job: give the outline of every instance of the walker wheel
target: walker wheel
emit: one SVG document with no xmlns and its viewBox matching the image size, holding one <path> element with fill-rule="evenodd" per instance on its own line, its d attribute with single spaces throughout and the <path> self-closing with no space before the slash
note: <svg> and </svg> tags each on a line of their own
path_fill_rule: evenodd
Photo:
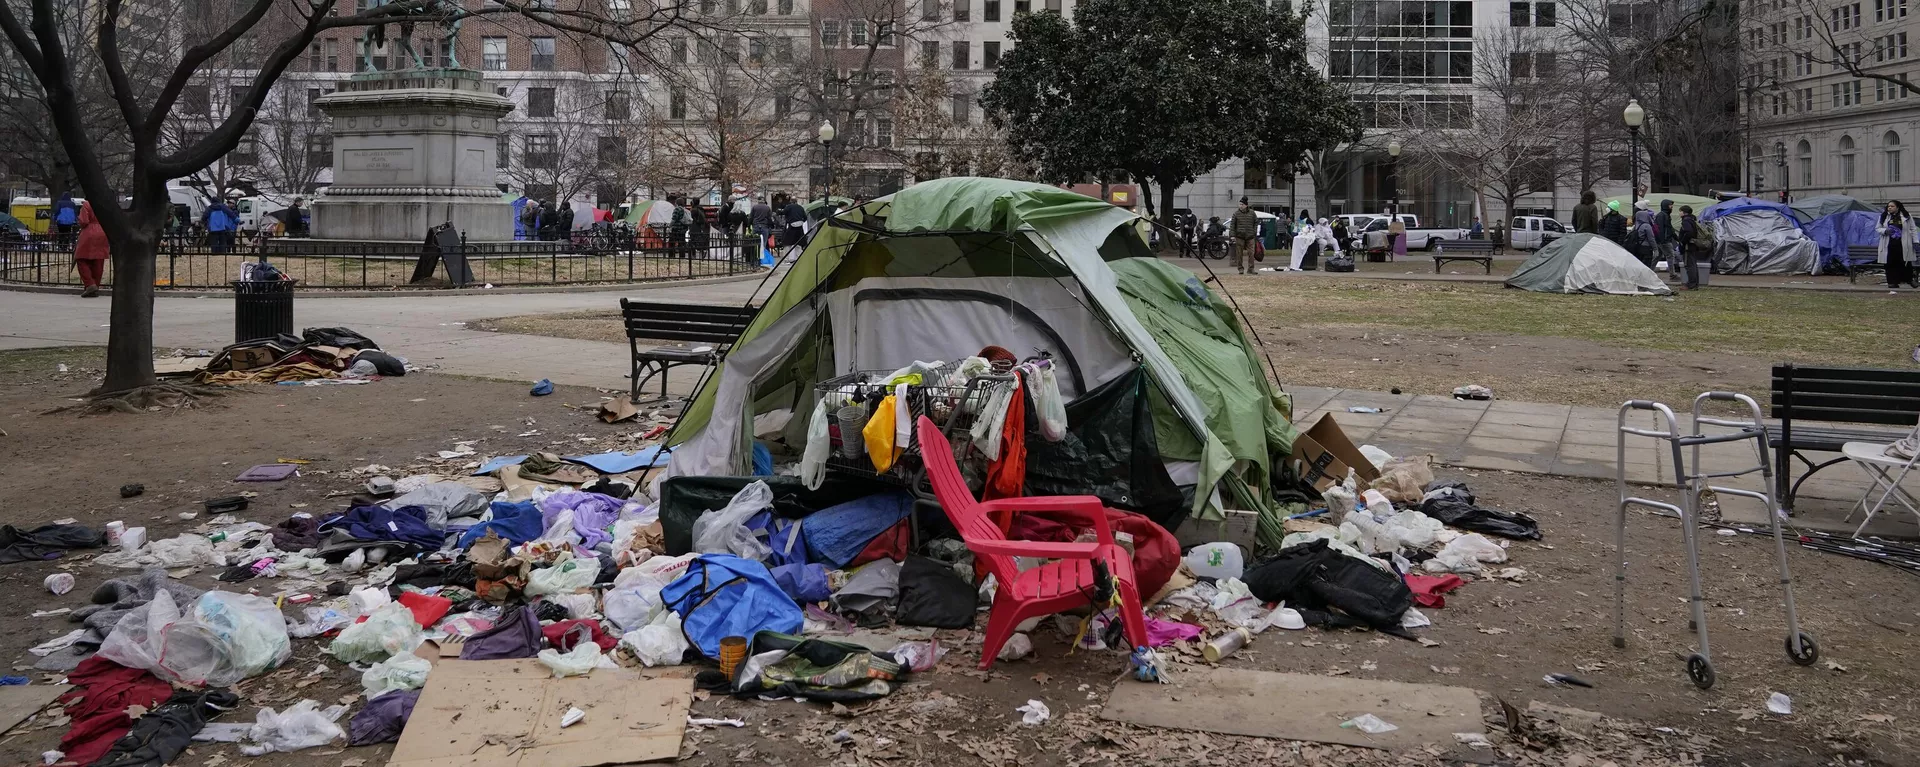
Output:
<svg viewBox="0 0 1920 767">
<path fill-rule="evenodd" d="M 1704 656 L 1696 653 L 1690 656 L 1687 661 L 1687 673 L 1689 678 L 1699 689 L 1706 690 L 1711 688 L 1715 684 L 1716 676 L 1710 661 Z"/>
<path fill-rule="evenodd" d="M 1789 636 L 1784 643 L 1787 655 L 1793 663 L 1803 666 L 1809 666 L 1816 662 L 1820 655 L 1819 646 L 1813 637 L 1803 631 L 1797 633 L 1800 647 L 1800 651 L 1796 653 L 1795 648 L 1794 636 Z"/>
</svg>

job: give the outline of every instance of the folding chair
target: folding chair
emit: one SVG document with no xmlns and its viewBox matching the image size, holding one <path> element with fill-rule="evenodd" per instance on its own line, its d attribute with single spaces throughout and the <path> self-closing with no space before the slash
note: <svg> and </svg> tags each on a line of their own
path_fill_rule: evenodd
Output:
<svg viewBox="0 0 1920 767">
<path fill-rule="evenodd" d="M 1856 539 L 1889 498 L 1895 499 L 1920 521 L 1920 501 L 1899 485 L 1920 459 L 1920 451 L 1916 451 L 1916 458 L 1903 458 L 1886 453 L 1890 445 L 1866 442 L 1847 442 L 1842 445 L 1842 454 L 1869 476 L 1872 483 L 1842 522 L 1850 520 L 1854 511 L 1865 509 L 1865 518 L 1853 535 Z M 1869 506 L 1868 502 L 1876 490 L 1880 492 L 1880 498 Z M 1908 438 L 1920 438 L 1920 426 Z"/>
</svg>

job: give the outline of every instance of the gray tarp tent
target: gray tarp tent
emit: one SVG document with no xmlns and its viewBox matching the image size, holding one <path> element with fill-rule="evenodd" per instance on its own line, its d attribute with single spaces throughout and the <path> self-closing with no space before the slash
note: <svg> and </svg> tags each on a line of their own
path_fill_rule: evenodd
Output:
<svg viewBox="0 0 1920 767">
<path fill-rule="evenodd" d="M 1713 260 L 1716 272 L 1727 274 L 1813 274 L 1819 269 L 1818 245 L 1783 215 L 1768 210 L 1748 209 L 1720 217 L 1713 222 L 1715 237 Z"/>
<path fill-rule="evenodd" d="M 1655 273 L 1622 247 L 1598 235 L 1581 233 L 1561 237 L 1535 251 L 1505 282 L 1506 286 L 1539 292 L 1568 293 L 1592 293 L 1622 295 L 1664 295 L 1672 292 Z"/>
</svg>

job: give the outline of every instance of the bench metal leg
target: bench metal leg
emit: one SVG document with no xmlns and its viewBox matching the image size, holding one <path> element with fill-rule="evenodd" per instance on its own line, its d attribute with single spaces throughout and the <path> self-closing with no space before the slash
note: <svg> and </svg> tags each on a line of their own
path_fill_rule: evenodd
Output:
<svg viewBox="0 0 1920 767">
<path fill-rule="evenodd" d="M 1816 464 L 1797 451 L 1793 451 L 1792 456 L 1808 466 L 1808 470 L 1792 483 L 1783 500 L 1784 507 L 1790 512 L 1800 486 L 1817 472 L 1831 466 L 1847 462 L 1850 460 L 1843 457 Z M 1785 479 L 1783 471 L 1782 482 Z"/>
</svg>

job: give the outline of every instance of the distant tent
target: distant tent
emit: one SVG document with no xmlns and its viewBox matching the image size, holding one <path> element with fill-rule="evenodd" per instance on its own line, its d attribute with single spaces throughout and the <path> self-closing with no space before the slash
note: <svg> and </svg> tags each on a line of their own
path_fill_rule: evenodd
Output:
<svg viewBox="0 0 1920 767">
<path fill-rule="evenodd" d="M 1751 197 L 1740 197 L 1723 201 L 1710 206 L 1698 213 L 1698 218 L 1704 222 L 1711 222 L 1722 217 L 1738 213 L 1757 210 L 1771 211 L 1793 226 L 1797 228 L 1801 222 L 1794 210 L 1785 204 Z"/>
<path fill-rule="evenodd" d="M 1875 246 L 1878 241 L 1877 226 L 1879 213 L 1873 206 L 1849 196 L 1830 194 L 1811 197 L 1793 202 L 1790 206 L 1798 217 L 1807 236 L 1812 239 L 1818 248 L 1820 271 L 1843 272 L 1855 264 L 1872 262 L 1872 257 L 1849 262 L 1848 246 Z"/>
<path fill-rule="evenodd" d="M 1816 221 L 1824 217 L 1847 211 L 1858 211 L 1872 213 L 1878 212 L 1874 207 L 1855 198 L 1843 195 L 1830 194 L 1815 196 L 1792 202 L 1789 206 L 1796 214 L 1802 223 Z"/>
<path fill-rule="evenodd" d="M 1795 211 L 1785 204 L 1752 198 L 1737 198 L 1714 205 L 1699 216 L 1702 221 L 1710 222 L 1714 229 L 1713 263 L 1716 273 L 1735 274 L 1811 274 L 1817 271 L 1820 260 L 1819 249 L 1807 235 Z"/>
<path fill-rule="evenodd" d="M 1506 286 L 1539 292 L 1568 293 L 1592 293 L 1622 295 L 1664 295 L 1672 292 L 1654 272 L 1622 247 L 1598 235 L 1581 233 L 1560 237 L 1536 250 L 1505 282 Z"/>
</svg>

